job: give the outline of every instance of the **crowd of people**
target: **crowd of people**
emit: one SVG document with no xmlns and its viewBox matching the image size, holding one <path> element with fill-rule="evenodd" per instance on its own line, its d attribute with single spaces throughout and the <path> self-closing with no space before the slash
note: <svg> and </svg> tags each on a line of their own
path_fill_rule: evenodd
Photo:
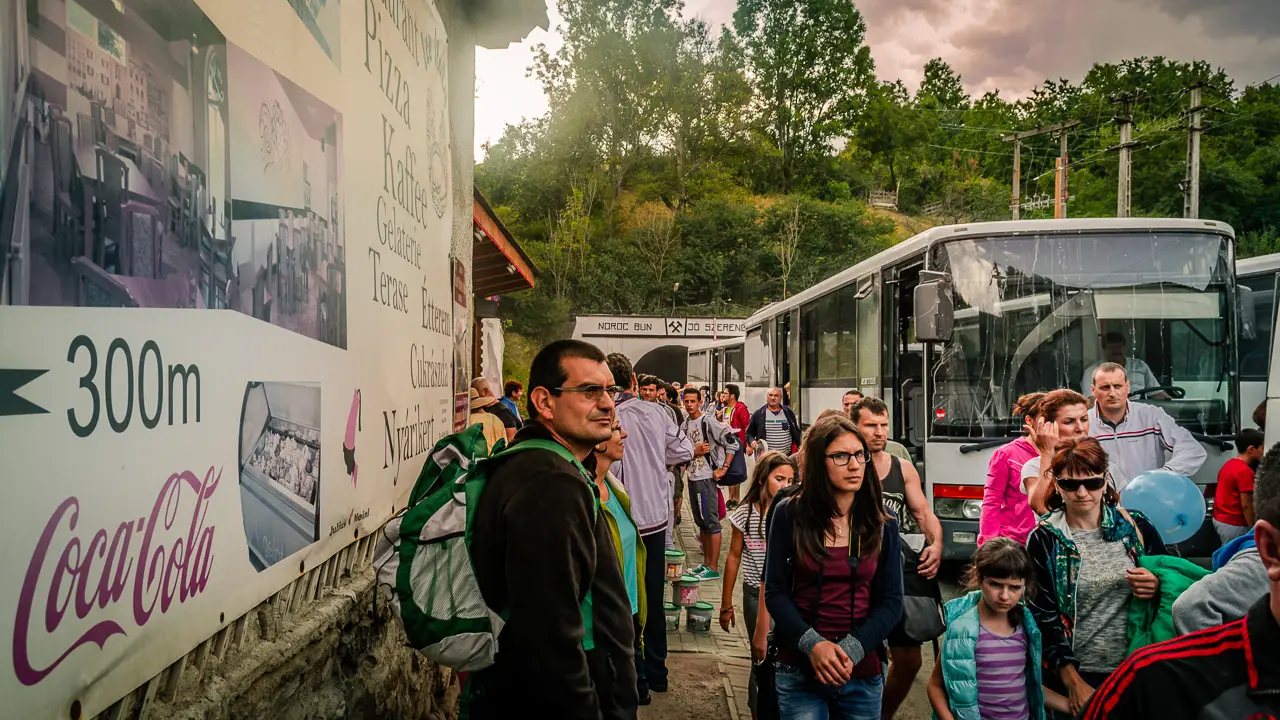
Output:
<svg viewBox="0 0 1280 720">
<path fill-rule="evenodd" d="M 1131 400 L 1123 344 L 1088 377 L 1091 399 L 1066 388 L 1023 396 L 1013 410 L 1023 421 L 1023 435 L 996 450 L 989 463 L 976 552 L 965 576 L 969 592 L 944 604 L 937 587 L 943 532 L 909 452 L 889 438 L 889 410 L 882 400 L 853 391 L 802 430 L 783 388 L 771 388 L 754 413 L 741 402 L 739 388 L 684 387 L 635 372 L 628 358 L 575 339 L 547 345 L 532 362 L 527 387 L 508 382 L 499 401 L 485 381 L 473 387 L 473 418 L 498 417 L 506 443 L 551 439 L 571 452 L 595 483 L 557 453 L 534 450 L 514 455 L 491 474 L 476 511 L 472 559 L 485 603 L 506 613 L 495 664 L 469 677 L 470 716 L 482 720 L 518 713 L 557 718 L 629 719 L 669 686 L 663 616 L 665 555 L 686 496 L 705 560 L 692 574 L 722 583 L 719 623 L 725 631 L 742 622 L 750 637 L 753 660 L 751 707 L 756 718 L 877 720 L 894 717 L 922 666 L 922 647 L 937 639 L 927 696 L 938 719 L 1275 718 L 1280 711 L 1280 444 L 1264 455 L 1261 432 L 1242 430 L 1217 485 L 1212 519 L 1224 543 L 1208 572 L 1173 554 L 1143 513 L 1123 507 L 1119 495 L 1132 480 L 1155 468 L 1193 476 L 1207 457 L 1199 442 L 1157 406 Z M 514 427 L 491 409 L 522 397 L 527 418 Z M 720 570 L 722 520 L 731 532 L 723 575 Z"/>
</svg>

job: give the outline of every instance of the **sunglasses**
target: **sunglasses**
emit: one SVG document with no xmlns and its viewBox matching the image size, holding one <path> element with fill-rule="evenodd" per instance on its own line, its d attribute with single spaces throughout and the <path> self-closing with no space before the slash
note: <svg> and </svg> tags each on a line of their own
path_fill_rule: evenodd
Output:
<svg viewBox="0 0 1280 720">
<path fill-rule="evenodd" d="M 1088 491 L 1092 492 L 1100 490 L 1106 485 L 1106 479 L 1103 475 L 1094 477 L 1073 479 L 1069 478 L 1057 478 L 1056 482 L 1060 490 L 1065 494 L 1069 494 L 1077 492 L 1080 487 L 1084 487 Z"/>
<path fill-rule="evenodd" d="M 599 401 L 607 391 L 611 396 L 623 390 L 617 385 L 609 386 L 595 384 L 590 384 L 581 386 L 569 387 L 555 387 L 550 390 L 553 395 L 558 395 L 565 392 L 580 393 L 589 401 Z"/>
</svg>

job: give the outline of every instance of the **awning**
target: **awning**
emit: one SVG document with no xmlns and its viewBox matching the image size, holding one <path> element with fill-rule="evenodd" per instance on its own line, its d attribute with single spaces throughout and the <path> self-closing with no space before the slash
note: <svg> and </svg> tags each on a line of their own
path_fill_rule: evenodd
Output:
<svg viewBox="0 0 1280 720">
<path fill-rule="evenodd" d="M 497 217 L 477 188 L 474 192 L 474 222 L 472 271 L 474 296 L 484 298 L 534 288 L 536 266 Z"/>
<path fill-rule="evenodd" d="M 526 38 L 534 28 L 549 29 L 549 22 L 546 0 L 473 0 L 466 4 L 468 18 L 475 33 L 475 43 L 481 47 L 491 49 L 503 49 Z"/>
</svg>

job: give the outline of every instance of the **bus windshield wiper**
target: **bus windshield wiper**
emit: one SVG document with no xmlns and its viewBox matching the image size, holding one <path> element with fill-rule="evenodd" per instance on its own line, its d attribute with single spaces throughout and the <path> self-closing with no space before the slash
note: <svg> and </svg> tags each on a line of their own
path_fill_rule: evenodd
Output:
<svg viewBox="0 0 1280 720">
<path fill-rule="evenodd" d="M 982 441 L 975 443 L 964 445 L 959 448 L 959 453 L 966 454 L 986 449 L 1003 446 L 1017 439 L 1017 437 L 1002 438 Z"/>
</svg>

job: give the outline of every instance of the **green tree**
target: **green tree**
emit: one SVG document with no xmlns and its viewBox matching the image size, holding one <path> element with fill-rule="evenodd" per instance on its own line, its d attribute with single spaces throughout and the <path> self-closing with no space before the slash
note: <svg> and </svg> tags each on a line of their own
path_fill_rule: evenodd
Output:
<svg viewBox="0 0 1280 720">
<path fill-rule="evenodd" d="M 867 89 L 874 83 L 874 64 L 868 47 L 864 44 L 865 24 L 859 12 L 849 0 L 740 0 L 734 15 L 734 29 L 743 46 L 759 112 L 759 128 L 781 153 L 781 187 L 785 192 L 793 188 L 801 162 L 831 155 L 833 142 L 847 135 L 866 102 Z"/>
<path fill-rule="evenodd" d="M 941 57 L 929 60 L 925 66 L 922 80 L 915 97 L 916 104 L 923 108 L 950 111 L 962 111 L 968 109 L 970 99 L 968 94 L 963 88 L 961 76 L 955 72 Z"/>
<path fill-rule="evenodd" d="M 926 136 L 924 124 L 921 120 L 919 111 L 912 106 L 909 94 L 901 81 L 879 84 L 871 94 L 870 100 L 857 126 L 857 138 L 859 146 L 881 162 L 887 171 L 889 187 L 896 188 L 902 170 L 922 148 L 921 144 Z"/>
</svg>

